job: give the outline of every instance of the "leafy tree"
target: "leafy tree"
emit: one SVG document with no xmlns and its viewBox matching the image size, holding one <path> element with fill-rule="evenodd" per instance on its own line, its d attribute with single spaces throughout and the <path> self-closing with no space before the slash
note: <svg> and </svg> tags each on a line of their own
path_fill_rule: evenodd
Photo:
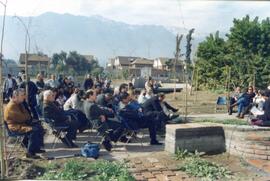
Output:
<svg viewBox="0 0 270 181">
<path fill-rule="evenodd" d="M 233 19 L 233 25 L 230 29 L 230 31 L 226 36 L 227 40 L 220 38 L 217 31 L 215 36 L 211 34 L 202 42 L 199 45 L 197 54 L 198 58 L 197 65 L 198 65 L 200 74 L 199 83 L 208 88 L 216 87 L 225 85 L 226 79 L 228 72 L 226 67 L 231 67 L 231 85 L 246 87 L 255 83 L 256 87 L 265 88 L 268 84 L 270 80 L 270 45 L 269 47 L 270 39 L 270 21 L 268 17 L 260 22 L 258 17 L 251 19 L 248 15 L 241 19 Z"/>
</svg>

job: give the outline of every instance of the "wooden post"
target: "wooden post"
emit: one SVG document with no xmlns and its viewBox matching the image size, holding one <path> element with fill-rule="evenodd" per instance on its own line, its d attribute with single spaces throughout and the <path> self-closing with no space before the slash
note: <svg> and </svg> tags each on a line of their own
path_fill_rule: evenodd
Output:
<svg viewBox="0 0 270 181">
<path fill-rule="evenodd" d="M 175 54 L 174 69 L 174 99 L 176 99 L 176 67 L 180 54 L 181 49 L 180 48 L 180 43 L 182 39 L 183 35 L 180 35 L 180 37 L 177 33 L 176 40 L 176 50 Z"/>
<path fill-rule="evenodd" d="M 7 4 L 7 0 L 6 0 L 5 4 L 0 1 L 0 2 L 4 7 L 4 12 L 1 36 L 1 45 L 0 64 L 0 152 L 1 170 L 1 176 L 0 180 L 4 180 L 7 175 L 7 171 L 8 172 L 6 160 L 4 154 L 6 153 L 5 142 L 6 138 L 4 125 L 3 112 L 3 45 L 5 26 L 6 8 Z"/>
<path fill-rule="evenodd" d="M 196 70 L 195 83 L 195 103 L 197 100 L 197 93 L 198 89 L 197 91 L 198 87 L 198 68 L 194 69 Z"/>
</svg>

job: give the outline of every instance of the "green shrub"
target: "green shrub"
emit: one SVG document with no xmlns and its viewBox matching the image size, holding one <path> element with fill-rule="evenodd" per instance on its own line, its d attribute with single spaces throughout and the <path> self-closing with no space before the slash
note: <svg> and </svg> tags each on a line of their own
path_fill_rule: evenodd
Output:
<svg viewBox="0 0 270 181">
<path fill-rule="evenodd" d="M 185 159 L 189 157 L 199 157 L 199 154 L 196 149 L 195 153 L 188 152 L 186 149 L 183 149 L 177 148 L 175 155 L 175 159 L 177 160 L 181 160 Z"/>
<path fill-rule="evenodd" d="M 126 165 L 122 163 L 117 162 L 103 161 L 97 161 L 97 162 L 93 164 L 91 168 L 96 172 L 96 177 L 95 175 L 94 180 L 103 181 L 131 181 L 135 180 L 128 171 Z"/>
<path fill-rule="evenodd" d="M 89 164 L 79 161 L 73 160 L 71 160 L 64 164 L 64 168 L 61 170 L 57 171 L 56 168 L 59 168 L 59 170 L 61 166 L 57 164 L 50 164 L 48 165 L 46 173 L 43 175 L 41 179 L 48 180 L 83 180 L 92 176 L 93 174 L 89 168 Z"/>
<path fill-rule="evenodd" d="M 104 160 L 93 162 L 86 162 L 74 160 L 70 160 L 63 165 L 61 165 L 56 163 L 47 165 L 45 174 L 39 179 L 50 180 L 89 180 L 106 181 L 131 181 L 135 180 L 128 171 L 127 167 L 124 163 L 104 161 Z"/>
<path fill-rule="evenodd" d="M 225 168 L 216 164 L 212 163 L 200 158 L 199 158 L 190 157 L 186 159 L 184 164 L 180 167 L 180 171 L 181 170 L 192 176 L 205 178 L 207 180 L 214 180 L 221 179 L 225 177 L 230 178 L 231 176 L 231 172 Z"/>
</svg>

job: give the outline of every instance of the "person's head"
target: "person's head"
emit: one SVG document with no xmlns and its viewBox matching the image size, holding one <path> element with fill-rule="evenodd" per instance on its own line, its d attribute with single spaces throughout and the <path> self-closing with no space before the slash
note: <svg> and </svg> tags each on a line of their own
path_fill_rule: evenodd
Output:
<svg viewBox="0 0 270 181">
<path fill-rule="evenodd" d="M 78 87 L 75 87 L 73 92 L 74 94 L 78 94 L 80 90 Z"/>
<path fill-rule="evenodd" d="M 43 80 L 43 76 L 41 74 L 37 74 L 37 80 L 40 80 L 38 81 Z"/>
<path fill-rule="evenodd" d="M 127 92 L 123 92 L 121 93 L 120 93 L 119 97 L 121 102 L 126 105 L 130 102 L 131 99 L 129 94 Z"/>
<path fill-rule="evenodd" d="M 87 74 L 87 78 L 90 79 L 91 77 L 91 75 L 89 74 Z"/>
<path fill-rule="evenodd" d="M 11 74 L 8 74 L 8 78 L 11 78 L 12 77 Z"/>
<path fill-rule="evenodd" d="M 261 95 L 264 100 L 267 100 L 270 96 L 270 91 L 268 88 L 267 90 L 261 91 Z"/>
<path fill-rule="evenodd" d="M 90 101 L 95 102 L 97 97 L 96 92 L 97 91 L 91 89 L 87 91 L 85 95 L 86 100 Z"/>
<path fill-rule="evenodd" d="M 12 95 L 12 99 L 15 103 L 19 104 L 23 102 L 24 102 L 24 101 L 26 98 L 26 93 L 24 89 L 18 89 L 14 90 Z"/>
<path fill-rule="evenodd" d="M 84 99 L 85 98 L 85 94 L 83 90 L 79 90 L 77 94 L 79 100 Z"/>
<path fill-rule="evenodd" d="M 55 74 L 51 74 L 51 79 L 53 80 L 57 79 L 56 78 Z"/>
<path fill-rule="evenodd" d="M 54 98 L 56 97 L 58 93 L 58 89 L 56 88 L 52 88 L 51 90 L 53 94 Z"/>
<path fill-rule="evenodd" d="M 111 99 L 112 101 L 112 94 L 110 93 L 105 93 L 105 99 L 108 103 Z"/>
<path fill-rule="evenodd" d="M 124 83 L 120 85 L 119 89 L 119 93 L 126 92 L 128 91 L 128 85 L 125 83 Z"/>
<path fill-rule="evenodd" d="M 43 92 L 43 100 L 47 102 L 54 102 L 55 100 L 55 96 L 53 92 L 54 91 L 48 90 L 47 90 Z"/>
<path fill-rule="evenodd" d="M 241 92 L 241 88 L 240 87 L 236 87 L 235 90 L 235 92 L 240 93 Z"/>
<path fill-rule="evenodd" d="M 157 98 L 158 96 L 158 99 L 160 102 L 164 101 L 165 97 L 165 94 L 163 93 L 158 93 Z"/>
<path fill-rule="evenodd" d="M 251 94 L 252 92 L 253 94 L 253 86 L 249 86 L 247 92 Z"/>
</svg>

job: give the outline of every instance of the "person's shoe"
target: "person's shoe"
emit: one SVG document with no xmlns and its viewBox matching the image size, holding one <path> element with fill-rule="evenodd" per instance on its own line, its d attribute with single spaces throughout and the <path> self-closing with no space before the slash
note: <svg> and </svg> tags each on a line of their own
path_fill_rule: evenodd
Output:
<svg viewBox="0 0 270 181">
<path fill-rule="evenodd" d="M 42 149 L 40 149 L 35 152 L 37 153 L 46 153 L 46 151 Z"/>
<path fill-rule="evenodd" d="M 70 144 L 70 148 L 77 148 L 80 147 L 71 141 Z"/>
<path fill-rule="evenodd" d="M 151 140 L 150 144 L 153 145 L 164 145 L 156 140 Z"/>
<path fill-rule="evenodd" d="M 69 138 L 64 137 L 66 138 L 61 138 L 62 143 L 67 147 L 70 148 L 72 148 L 72 144 L 70 143 L 74 143 L 70 140 L 67 139 Z"/>
<path fill-rule="evenodd" d="M 126 137 L 127 136 L 122 136 L 119 141 L 123 143 L 131 143 L 131 140 Z"/>
<path fill-rule="evenodd" d="M 239 117 L 240 119 L 244 119 L 244 114 L 241 113 Z"/>
<path fill-rule="evenodd" d="M 35 159 L 41 159 L 41 157 L 37 155 L 34 154 L 36 153 L 32 153 L 28 152 L 27 154 L 26 152 L 26 158 Z"/>
<path fill-rule="evenodd" d="M 112 146 L 110 142 L 110 140 L 105 137 L 102 142 L 103 143 L 101 143 L 106 150 L 110 152 L 112 148 Z"/>
<path fill-rule="evenodd" d="M 240 116 L 240 114 L 238 114 L 237 113 L 236 118 L 239 118 Z"/>
</svg>

